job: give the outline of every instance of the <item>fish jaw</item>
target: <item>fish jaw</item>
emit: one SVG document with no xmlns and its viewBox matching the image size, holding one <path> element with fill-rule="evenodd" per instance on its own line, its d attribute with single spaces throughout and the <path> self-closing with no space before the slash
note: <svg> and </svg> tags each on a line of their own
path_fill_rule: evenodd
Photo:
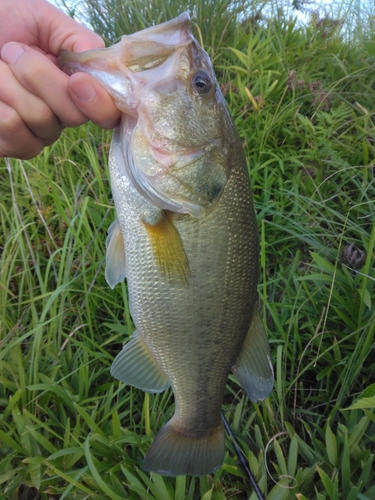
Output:
<svg viewBox="0 0 375 500">
<path fill-rule="evenodd" d="M 177 18 L 130 35 L 123 35 L 119 43 L 107 48 L 90 50 L 79 53 L 64 51 L 60 52 L 58 58 L 61 69 L 68 74 L 72 74 L 76 72 L 85 72 L 91 75 L 100 82 L 107 91 L 112 95 L 119 110 L 131 115 L 138 103 L 135 89 L 144 84 L 139 74 L 155 67 L 160 67 L 165 60 L 169 58 L 171 54 L 186 47 L 191 43 L 193 38 L 190 29 L 190 18 L 188 13 L 184 12 Z"/>
<path fill-rule="evenodd" d="M 218 202 L 228 179 L 227 167 L 229 151 L 220 145 L 229 125 L 228 135 L 234 134 L 229 120 L 223 120 L 223 115 L 227 114 L 223 97 L 217 84 L 210 59 L 194 38 L 190 30 L 190 21 L 187 13 L 183 13 L 178 18 L 131 35 L 123 36 L 120 42 L 112 47 L 79 53 L 63 52 L 59 55 L 60 66 L 69 74 L 79 71 L 89 73 L 100 82 L 113 97 L 116 105 L 123 113 L 120 131 L 115 140 L 119 140 L 126 174 L 139 193 L 155 206 L 161 209 L 190 215 L 197 218 L 207 215 Z M 209 91 L 205 95 L 198 93 L 194 78 L 198 81 L 198 86 L 209 81 Z"/>
</svg>

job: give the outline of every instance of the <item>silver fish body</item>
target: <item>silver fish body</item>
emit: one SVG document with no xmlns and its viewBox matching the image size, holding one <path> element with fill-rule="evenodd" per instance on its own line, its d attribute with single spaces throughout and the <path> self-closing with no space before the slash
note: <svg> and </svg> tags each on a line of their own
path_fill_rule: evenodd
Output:
<svg viewBox="0 0 375 500">
<path fill-rule="evenodd" d="M 111 371 L 116 378 L 146 391 L 159 392 L 171 385 L 175 399 L 175 412 L 173 417 L 160 431 L 145 458 L 143 468 L 167 475 L 202 475 L 218 469 L 222 464 L 224 453 L 224 435 L 220 412 L 228 374 L 232 369 L 251 400 L 265 399 L 272 388 L 273 378 L 268 342 L 256 309 L 259 249 L 257 228 L 243 148 L 215 78 L 210 60 L 190 33 L 188 14 L 183 14 L 176 19 L 123 38 L 120 44 L 103 50 L 61 55 L 62 66 L 69 71 L 84 70 L 94 75 L 114 97 L 118 106 L 123 112 L 121 125 L 114 132 L 109 162 L 111 184 L 117 216 L 108 233 L 106 279 L 112 287 L 127 276 L 130 311 L 137 330 L 114 361 Z"/>
</svg>

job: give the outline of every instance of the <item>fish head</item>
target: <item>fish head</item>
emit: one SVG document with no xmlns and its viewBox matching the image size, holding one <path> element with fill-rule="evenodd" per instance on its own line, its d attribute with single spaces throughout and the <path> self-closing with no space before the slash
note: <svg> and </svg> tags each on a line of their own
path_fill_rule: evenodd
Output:
<svg viewBox="0 0 375 500">
<path fill-rule="evenodd" d="M 62 52 L 60 56 L 61 67 L 68 73 L 84 71 L 96 78 L 113 97 L 117 106 L 123 112 L 120 132 L 115 135 L 121 143 L 120 154 L 123 158 L 117 158 L 118 163 L 122 161 L 126 173 L 136 189 L 153 204 L 161 208 L 181 213 L 188 213 L 194 217 L 202 217 L 211 211 L 220 198 L 228 179 L 229 160 L 228 136 L 233 135 L 233 127 L 209 57 L 191 34 L 189 14 L 184 13 L 175 19 L 130 35 L 124 35 L 119 43 L 111 47 L 79 53 Z"/>
</svg>

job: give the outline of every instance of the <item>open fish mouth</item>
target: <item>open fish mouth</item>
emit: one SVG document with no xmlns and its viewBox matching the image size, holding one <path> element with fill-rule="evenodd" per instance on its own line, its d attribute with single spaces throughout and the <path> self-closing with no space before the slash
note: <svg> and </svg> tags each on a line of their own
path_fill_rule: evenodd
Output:
<svg viewBox="0 0 375 500">
<path fill-rule="evenodd" d="M 194 40 L 190 30 L 190 15 L 185 11 L 175 19 L 166 22 L 159 25 L 150 27 L 130 35 L 124 35 L 118 43 L 108 48 L 85 51 L 80 53 L 61 51 L 58 58 L 61 69 L 68 74 L 72 74 L 76 72 L 87 72 L 99 81 L 114 98 L 119 109 L 130 115 L 137 103 L 132 99 L 135 87 L 142 84 L 142 77 L 134 74 L 148 71 L 146 81 L 152 77 L 150 70 L 162 67 L 163 63 L 173 54 L 187 48 Z M 174 72 L 172 67 L 169 72 Z M 164 79 L 169 75 L 165 74 Z"/>
</svg>

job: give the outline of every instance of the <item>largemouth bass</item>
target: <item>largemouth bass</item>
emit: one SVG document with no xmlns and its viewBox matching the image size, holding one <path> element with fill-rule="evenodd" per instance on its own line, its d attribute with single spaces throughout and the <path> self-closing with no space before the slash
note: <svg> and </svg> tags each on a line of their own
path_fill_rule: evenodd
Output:
<svg viewBox="0 0 375 500">
<path fill-rule="evenodd" d="M 143 390 L 158 393 L 171 386 L 175 400 L 175 415 L 158 433 L 143 462 L 144 469 L 166 475 L 201 475 L 217 470 L 222 465 L 224 454 L 224 432 L 221 417 L 221 408 L 229 371 L 233 370 L 251 400 L 256 401 L 266 398 L 273 386 L 273 374 L 267 337 L 256 309 L 259 249 L 257 227 L 243 148 L 216 80 L 210 59 L 191 34 L 189 15 L 185 12 L 175 19 L 122 38 L 119 43 L 109 48 L 81 53 L 62 53 L 59 61 L 66 72 L 85 71 L 94 76 L 113 97 L 122 114 L 121 124 L 114 132 L 109 161 L 110 178 L 117 218 L 110 226 L 107 239 L 106 280 L 112 288 L 127 277 L 130 309 L 137 330 L 112 363 L 111 373 L 114 377 Z"/>
</svg>

